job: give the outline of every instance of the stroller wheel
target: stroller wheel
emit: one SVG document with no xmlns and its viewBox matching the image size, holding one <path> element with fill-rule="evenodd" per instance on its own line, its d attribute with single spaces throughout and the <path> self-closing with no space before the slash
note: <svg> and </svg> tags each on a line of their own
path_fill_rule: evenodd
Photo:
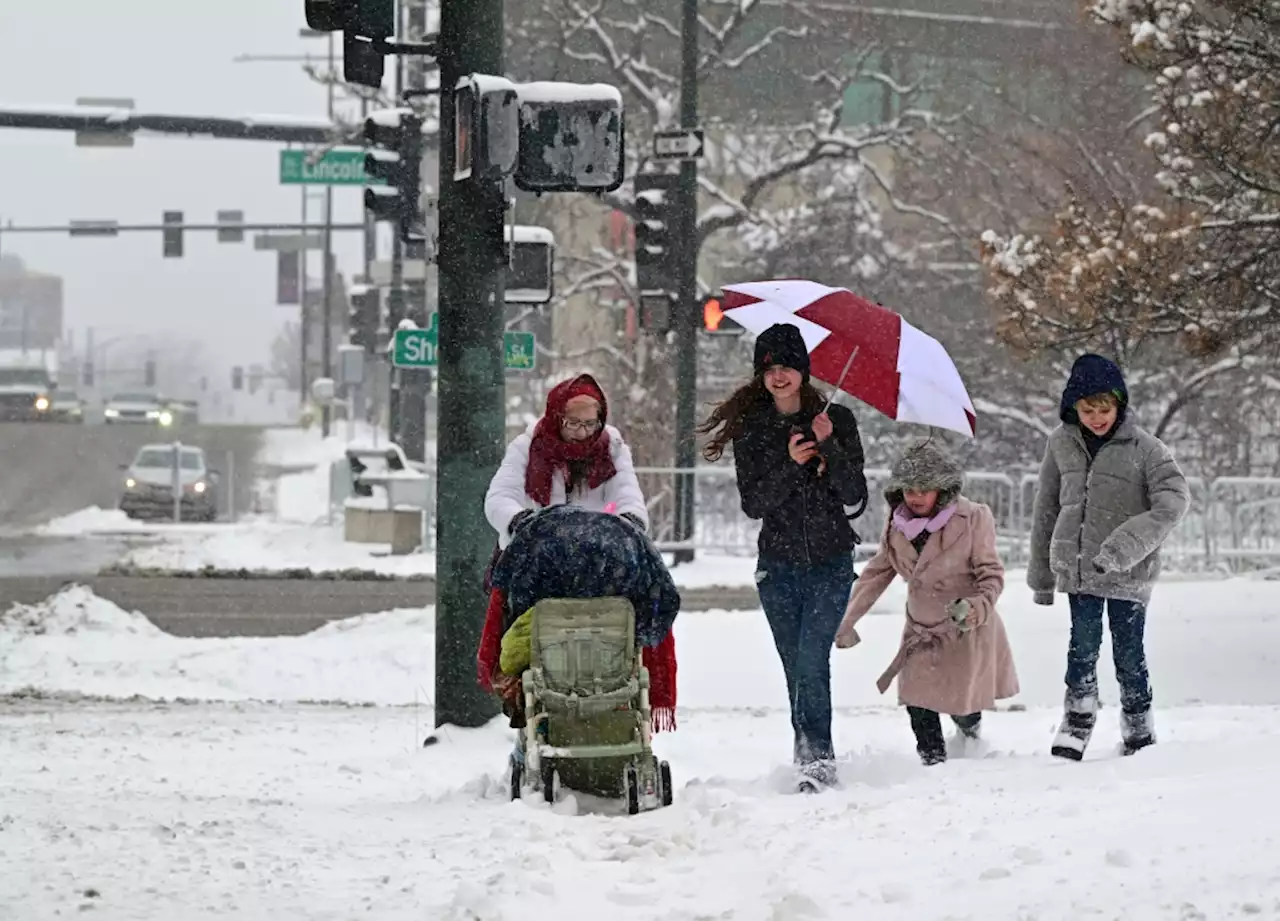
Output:
<svg viewBox="0 0 1280 921">
<path fill-rule="evenodd" d="M 524 770 L 523 766 L 515 757 L 509 758 L 510 774 L 510 797 L 513 801 L 521 798 L 522 794 L 522 787 Z"/>
<path fill-rule="evenodd" d="M 635 815 L 640 812 L 640 784 L 637 770 L 634 765 L 629 764 L 625 769 L 624 776 L 627 798 L 628 814 Z"/>
<path fill-rule="evenodd" d="M 664 760 L 659 763 L 659 770 L 661 794 L 661 802 L 664 807 L 672 805 L 673 799 L 673 791 L 670 766 L 668 762 Z"/>
<path fill-rule="evenodd" d="M 558 782 L 558 777 L 556 773 L 554 763 L 548 760 L 542 762 L 541 773 L 542 789 L 545 801 L 549 804 L 555 804 Z"/>
</svg>

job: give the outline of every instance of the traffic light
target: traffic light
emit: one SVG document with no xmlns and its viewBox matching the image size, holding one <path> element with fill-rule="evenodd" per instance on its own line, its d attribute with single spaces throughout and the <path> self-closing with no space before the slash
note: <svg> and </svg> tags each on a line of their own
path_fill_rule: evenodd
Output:
<svg viewBox="0 0 1280 921">
<path fill-rule="evenodd" d="M 519 84 L 519 148 L 514 180 L 518 189 L 539 194 L 549 192 L 590 192 L 598 194 L 615 190 L 623 183 L 625 159 L 625 136 L 621 94 L 615 87 L 605 84 L 578 84 L 548 81 Z"/>
<path fill-rule="evenodd" d="M 233 391 L 241 391 L 244 387 L 244 372 L 242 366 L 233 366 L 231 373 L 231 386 Z"/>
<path fill-rule="evenodd" d="M 673 222 L 675 198 L 678 175 L 673 173 L 642 173 L 634 177 L 635 199 L 634 224 L 637 285 L 641 295 L 672 295 L 676 289 L 673 254 L 674 231 Z"/>
<path fill-rule="evenodd" d="M 148 388 L 154 387 L 156 383 L 156 366 L 155 361 L 151 359 L 146 359 L 144 366 L 144 386 Z"/>
<path fill-rule="evenodd" d="M 384 181 L 387 185 L 366 187 L 364 197 L 365 207 L 377 220 L 397 223 L 401 241 L 416 242 L 425 240 L 425 221 L 420 208 L 421 182 L 421 164 L 423 152 L 422 118 L 409 107 L 375 111 L 365 119 L 363 136 L 367 146 L 372 147 L 365 157 L 365 172 L 369 177 Z"/>
<path fill-rule="evenodd" d="M 395 0 L 304 0 L 305 17 L 309 29 L 324 32 L 343 31 L 343 78 L 345 82 L 376 88 L 381 86 L 384 74 L 384 50 L 379 48 L 377 43 L 393 37 L 395 33 Z"/>
<path fill-rule="evenodd" d="M 184 251 L 183 231 L 181 226 L 184 222 L 182 211 L 164 211 L 161 222 L 166 226 L 162 233 L 163 258 L 182 258 Z"/>
<path fill-rule="evenodd" d="M 702 306 L 703 330 L 709 334 L 726 335 L 741 335 L 744 331 L 743 327 L 728 317 L 724 311 L 721 298 L 717 295 L 709 295 L 703 299 Z"/>
<path fill-rule="evenodd" d="M 366 353 L 372 354 L 377 344 L 377 334 L 381 319 L 379 289 L 365 285 L 353 285 L 350 290 L 349 329 L 349 342 L 364 349 Z"/>
</svg>

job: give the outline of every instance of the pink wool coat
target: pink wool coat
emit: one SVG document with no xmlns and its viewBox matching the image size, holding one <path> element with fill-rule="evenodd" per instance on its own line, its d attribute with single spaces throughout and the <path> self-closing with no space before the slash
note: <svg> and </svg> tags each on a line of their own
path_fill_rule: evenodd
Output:
<svg viewBox="0 0 1280 921">
<path fill-rule="evenodd" d="M 954 514 L 938 533 L 932 535 L 919 555 L 905 536 L 888 523 L 878 551 L 857 578 L 839 633 L 856 635 L 854 627 L 898 575 L 908 582 L 907 618 L 899 653 L 879 682 L 882 694 L 896 674 L 900 703 L 952 715 L 964 715 L 994 708 L 995 700 L 1016 696 L 1019 686 L 1007 633 L 995 607 L 1004 585 L 1004 569 L 996 550 L 994 519 L 988 506 L 960 497 Z M 967 599 L 980 624 L 962 635 L 944 608 L 955 599 Z"/>
</svg>

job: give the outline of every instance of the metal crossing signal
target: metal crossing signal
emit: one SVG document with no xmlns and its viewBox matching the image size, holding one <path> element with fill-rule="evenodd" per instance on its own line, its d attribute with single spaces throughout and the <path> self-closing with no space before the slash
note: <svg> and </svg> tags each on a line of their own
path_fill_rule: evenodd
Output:
<svg viewBox="0 0 1280 921">
<path fill-rule="evenodd" d="M 378 329 L 381 321 L 379 292 L 377 288 L 364 285 L 354 285 L 351 289 L 349 317 L 349 340 L 352 345 L 360 346 L 367 354 L 372 354 L 376 347 Z"/>
<path fill-rule="evenodd" d="M 704 298 L 702 304 L 703 330 L 709 334 L 726 335 L 741 335 L 744 331 L 743 327 L 729 318 L 723 310 L 721 297 L 713 295 Z"/>
<path fill-rule="evenodd" d="M 557 82 L 534 82 L 519 85 L 519 149 L 513 181 L 519 189 L 540 194 L 548 192 L 589 192 L 599 194 L 617 189 L 623 183 L 625 159 L 625 129 L 621 94 L 615 87 L 599 84 L 588 85 Z"/>
<path fill-rule="evenodd" d="M 635 258 L 638 289 L 642 295 L 673 294 L 675 290 L 674 260 L 672 255 L 674 234 L 673 220 L 675 197 L 678 175 L 673 173 L 646 173 L 637 175 L 634 180 L 635 196 L 634 226 L 635 238 Z"/>
<path fill-rule="evenodd" d="M 401 240 L 408 243 L 425 240 L 425 221 L 420 208 L 421 184 L 421 164 L 423 152 L 422 118 L 409 107 L 376 111 L 366 118 L 363 133 L 366 145 L 373 148 L 365 156 L 365 172 L 370 177 L 383 180 L 388 185 L 367 187 L 364 194 L 365 207 L 377 220 L 396 223 Z"/>
</svg>

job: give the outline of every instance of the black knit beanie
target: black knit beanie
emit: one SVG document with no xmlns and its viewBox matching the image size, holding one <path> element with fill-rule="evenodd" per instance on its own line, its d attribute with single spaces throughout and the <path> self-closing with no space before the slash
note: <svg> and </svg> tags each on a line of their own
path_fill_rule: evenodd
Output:
<svg viewBox="0 0 1280 921">
<path fill-rule="evenodd" d="M 794 325 L 778 323 L 768 328 L 758 336 L 755 343 L 754 360 L 754 368 L 757 375 L 761 375 L 770 367 L 778 365 L 793 369 L 801 373 L 806 382 L 810 377 L 810 361 L 809 354 L 799 328 Z"/>
</svg>

